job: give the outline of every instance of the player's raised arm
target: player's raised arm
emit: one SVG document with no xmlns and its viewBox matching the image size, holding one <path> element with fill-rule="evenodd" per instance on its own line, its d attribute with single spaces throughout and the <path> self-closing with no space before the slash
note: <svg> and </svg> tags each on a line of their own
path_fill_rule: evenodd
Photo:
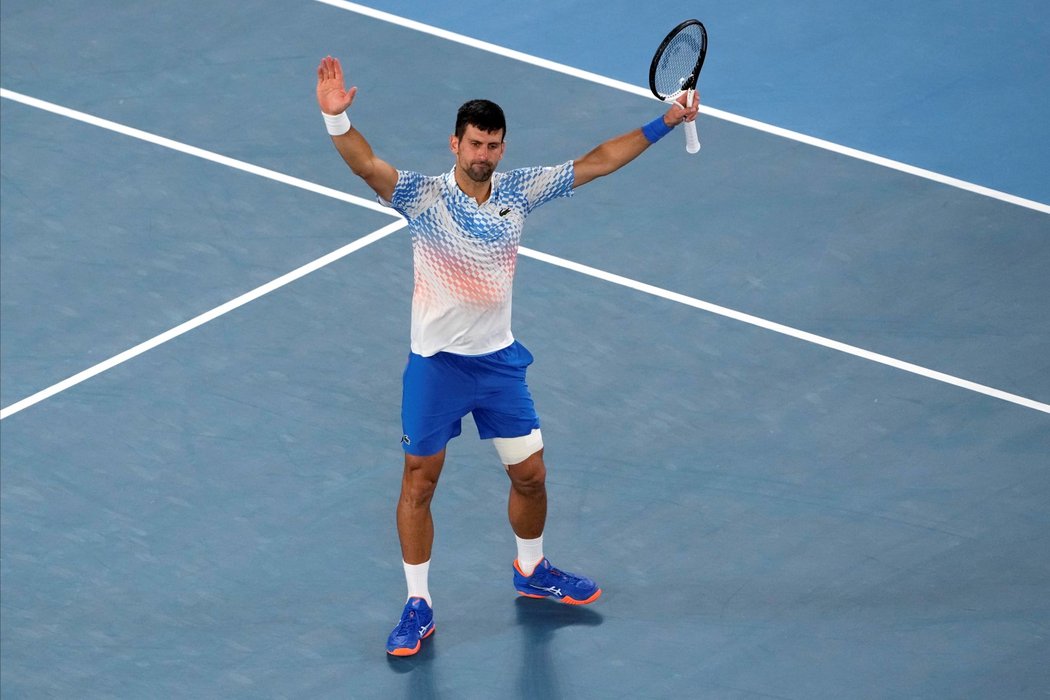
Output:
<svg viewBox="0 0 1050 700">
<path fill-rule="evenodd" d="M 346 112 L 356 96 L 357 87 L 346 88 L 342 69 L 338 60 L 330 56 L 323 58 L 318 68 L 317 99 L 333 143 L 344 160 L 354 173 L 360 177 L 382 198 L 389 201 L 392 197 L 398 178 L 397 172 L 391 165 L 376 157 L 367 141 L 351 124 Z"/>
<path fill-rule="evenodd" d="M 604 142 L 584 156 L 574 161 L 574 188 L 579 187 L 599 177 L 610 174 L 635 158 L 679 124 L 696 119 L 699 105 L 698 93 L 694 93 L 693 104 L 685 105 L 687 96 L 683 93 L 671 106 L 665 114 L 642 127 Z"/>
</svg>

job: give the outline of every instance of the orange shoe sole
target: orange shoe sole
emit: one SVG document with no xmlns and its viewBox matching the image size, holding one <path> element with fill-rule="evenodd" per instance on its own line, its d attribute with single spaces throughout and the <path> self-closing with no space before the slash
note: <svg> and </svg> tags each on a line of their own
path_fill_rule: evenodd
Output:
<svg viewBox="0 0 1050 700">
<path fill-rule="evenodd" d="M 412 649 L 400 649 L 386 652 L 390 655 L 402 657 L 414 655 L 420 651 L 422 639 L 426 639 L 434 633 L 436 627 L 432 627 L 417 643 Z"/>
<path fill-rule="evenodd" d="M 554 598 L 554 600 L 570 605 L 584 605 L 589 604 L 597 600 L 602 595 L 602 591 L 599 587 L 591 596 L 584 600 L 577 600 L 567 596 L 560 599 Z M 521 596 L 531 598 L 550 598 L 550 596 L 546 596 L 530 594 L 519 591 L 517 592 Z"/>
</svg>

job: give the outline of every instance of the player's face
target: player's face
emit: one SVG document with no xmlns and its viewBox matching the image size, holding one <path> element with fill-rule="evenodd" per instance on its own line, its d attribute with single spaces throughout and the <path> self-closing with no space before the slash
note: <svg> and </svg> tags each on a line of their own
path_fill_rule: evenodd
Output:
<svg viewBox="0 0 1050 700">
<path fill-rule="evenodd" d="M 457 155 L 457 164 L 472 181 L 480 183 L 486 182 L 491 179 L 493 172 L 503 156 L 505 148 L 502 129 L 496 132 L 488 132 L 468 124 L 461 139 L 453 135 L 450 140 L 451 149 Z"/>
</svg>

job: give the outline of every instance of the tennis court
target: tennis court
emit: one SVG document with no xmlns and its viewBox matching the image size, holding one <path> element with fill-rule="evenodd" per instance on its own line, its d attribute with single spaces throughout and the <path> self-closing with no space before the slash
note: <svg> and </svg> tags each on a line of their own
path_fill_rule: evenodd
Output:
<svg viewBox="0 0 1050 700">
<path fill-rule="evenodd" d="M 599 38 L 582 31 L 594 8 L 540 3 L 525 9 L 466 3 L 452 9 L 416 2 L 95 3 L 4 1 L 2 12 L 0 362 L 0 693 L 5 698 L 362 698 L 385 697 L 1038 698 L 1050 694 L 1050 313 L 1050 102 L 1046 7 L 1025 2 L 955 8 L 943 32 L 929 30 L 947 9 L 883 8 L 902 28 L 900 50 L 876 80 L 865 57 L 879 38 L 870 8 L 807 1 L 792 21 L 772 7 L 670 5 L 646 12 L 604 2 Z M 526 229 L 516 283 L 514 334 L 537 356 L 528 379 L 543 422 L 551 508 L 544 543 L 553 562 L 592 575 L 605 590 L 597 604 L 580 608 L 516 598 L 510 581 L 515 542 L 506 521 L 506 475 L 470 423 L 452 444 L 433 508 L 437 531 L 430 581 L 438 630 L 416 657 L 389 660 L 381 647 L 403 603 L 404 583 L 393 516 L 401 476 L 400 381 L 408 348 L 412 250 L 401 218 L 379 206 L 333 151 L 312 96 L 318 58 L 338 55 L 360 91 L 352 118 L 380 155 L 399 167 L 438 174 L 451 166 L 446 144 L 458 104 L 478 96 L 500 102 L 510 119 L 503 168 L 564 162 L 660 113 L 643 84 L 651 50 L 672 25 L 696 14 L 711 34 L 697 157 L 673 133 L 623 170 L 533 214 Z M 941 50 L 980 25 L 1008 52 L 982 69 Z M 778 52 L 803 45 L 793 78 Z"/>
</svg>

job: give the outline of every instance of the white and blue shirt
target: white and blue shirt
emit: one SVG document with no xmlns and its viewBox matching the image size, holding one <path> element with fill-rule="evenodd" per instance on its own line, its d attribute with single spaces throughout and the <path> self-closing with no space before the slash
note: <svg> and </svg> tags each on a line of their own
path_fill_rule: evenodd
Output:
<svg viewBox="0 0 1050 700">
<path fill-rule="evenodd" d="M 493 174 L 490 198 L 480 205 L 456 185 L 454 170 L 437 177 L 401 170 L 389 205 L 408 219 L 413 248 L 415 282 L 412 305 L 411 351 L 425 357 L 441 352 L 478 356 L 505 348 L 514 341 L 511 331 L 512 289 L 519 243 L 526 217 L 537 207 L 556 198 L 572 196 L 574 178 L 573 161 L 558 166 L 524 168 Z"/>
</svg>

